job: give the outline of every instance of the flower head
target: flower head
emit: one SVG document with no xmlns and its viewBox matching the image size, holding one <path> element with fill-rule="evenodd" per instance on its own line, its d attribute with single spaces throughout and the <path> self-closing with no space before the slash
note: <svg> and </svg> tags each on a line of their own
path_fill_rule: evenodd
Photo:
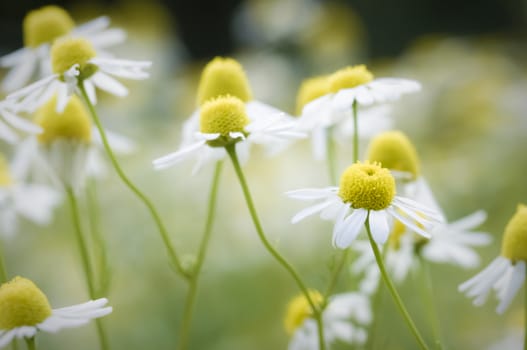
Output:
<svg viewBox="0 0 527 350">
<path fill-rule="evenodd" d="M 232 133 L 243 133 L 245 128 L 249 123 L 250 121 L 247 115 L 244 103 L 238 98 L 230 96 L 226 96 L 224 97 L 220 97 L 209 100 L 202 105 L 200 119 L 200 132 L 208 134 L 218 134 L 224 137 L 228 137 Z"/>
<path fill-rule="evenodd" d="M 52 309 L 46 295 L 31 281 L 25 278 L 20 277 L 16 277 L 0 286 L 0 347 L 4 347 L 14 338 L 33 338 L 38 331 L 55 332 L 63 328 L 71 328 L 86 324 L 92 319 L 104 316 L 112 312 L 112 307 L 103 307 L 107 304 L 107 299 L 100 299 L 86 303 L 59 309 Z"/>
<path fill-rule="evenodd" d="M 333 231 L 333 244 L 339 248 L 347 248 L 357 236 L 365 223 L 369 224 L 374 240 L 379 243 L 384 243 L 388 238 L 390 231 L 391 218 L 397 219 L 417 233 L 430 239 L 430 231 L 435 224 L 441 221 L 441 217 L 434 211 L 410 199 L 395 195 L 395 181 L 388 170 L 375 164 L 357 162 L 346 169 L 341 178 L 340 187 L 332 187 L 320 189 L 304 189 L 288 192 L 288 196 L 295 199 L 306 200 L 318 199 L 324 202 L 302 210 L 292 218 L 292 224 L 318 212 L 323 219 L 335 220 L 335 225 Z"/>
<path fill-rule="evenodd" d="M 304 80 L 301 85 L 298 91 L 296 101 L 296 111 L 298 115 L 301 115 L 303 107 L 308 103 L 315 99 L 327 94 L 329 91 L 329 87 L 328 76 L 319 76 Z"/>
<path fill-rule="evenodd" d="M 519 204 L 516 212 L 510 220 L 505 229 L 503 237 L 501 253 L 488 267 L 472 278 L 460 285 L 458 289 L 469 297 L 474 298 L 473 304 L 478 306 L 484 304 L 491 289 L 495 289 L 499 303 L 496 311 L 501 314 L 506 310 L 517 292 L 524 283 L 525 279 L 527 256 L 525 252 L 527 245 L 527 205 Z"/>
<path fill-rule="evenodd" d="M 284 320 L 284 326 L 289 335 L 293 334 L 295 330 L 302 325 L 307 318 L 313 317 L 313 313 L 310 305 L 307 299 L 304 294 L 300 294 L 294 298 L 289 302 Z M 315 306 L 319 307 L 324 303 L 324 299 L 321 293 L 315 290 L 310 290 L 309 295 Z"/>
<path fill-rule="evenodd" d="M 58 6 L 52 5 L 49 5 L 33 10 L 27 13 L 23 21 L 23 27 L 24 45 L 28 47 L 37 47 L 43 44 L 51 43 L 56 39 L 68 34 L 74 28 L 75 24 L 68 12 Z"/>
<path fill-rule="evenodd" d="M 353 88 L 370 82 L 372 81 L 374 77 L 372 73 L 367 69 L 365 65 L 358 65 L 356 66 L 349 66 L 339 70 L 330 75 L 328 79 L 329 91 L 335 93 L 341 90 Z"/>
</svg>

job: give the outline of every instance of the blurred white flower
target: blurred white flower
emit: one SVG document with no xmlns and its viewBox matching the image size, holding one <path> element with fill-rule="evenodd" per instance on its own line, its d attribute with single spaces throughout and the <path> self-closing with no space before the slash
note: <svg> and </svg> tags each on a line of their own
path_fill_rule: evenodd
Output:
<svg viewBox="0 0 527 350">
<path fill-rule="evenodd" d="M 19 139 L 19 135 L 12 129 L 14 129 L 32 134 L 37 134 L 41 132 L 41 128 L 31 122 L 20 116 L 18 114 L 15 110 L 15 105 L 9 100 L 0 101 L 0 139 L 5 141 L 10 144 L 15 144 Z"/>
</svg>

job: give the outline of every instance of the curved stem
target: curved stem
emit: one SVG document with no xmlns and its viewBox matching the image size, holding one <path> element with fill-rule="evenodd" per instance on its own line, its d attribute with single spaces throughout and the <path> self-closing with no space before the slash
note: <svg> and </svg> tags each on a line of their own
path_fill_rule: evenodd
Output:
<svg viewBox="0 0 527 350">
<path fill-rule="evenodd" d="M 355 99 L 352 105 L 353 117 L 354 132 L 353 139 L 353 162 L 355 163 L 358 161 L 359 157 L 359 140 L 358 119 L 358 105 L 356 100 Z"/>
<path fill-rule="evenodd" d="M 259 219 L 246 181 L 242 170 L 239 163 L 234 144 L 232 144 L 225 147 L 226 150 L 232 162 L 243 192 L 252 220 L 259 237 L 264 246 L 280 265 L 284 267 L 295 281 L 297 285 L 304 295 L 310 306 L 317 324 L 319 346 L 319 350 L 325 350 L 324 332 L 321 309 L 315 305 L 311 297 L 307 288 L 296 271 L 274 248 L 267 239 L 264 232 Z"/>
<path fill-rule="evenodd" d="M 329 127 L 325 129 L 326 136 L 325 134 L 326 140 L 326 163 L 327 163 L 329 179 L 332 185 L 337 185 L 336 163 L 336 159 L 335 144 L 332 135 L 333 127 Z"/>
<path fill-rule="evenodd" d="M 30 337 L 32 338 L 25 338 L 25 340 L 27 345 L 27 349 L 30 350 L 36 350 L 36 346 L 35 337 Z"/>
<path fill-rule="evenodd" d="M 428 317 L 432 327 L 432 330 L 435 341 L 435 346 L 437 350 L 442 350 L 443 348 L 441 341 L 441 334 L 440 330 L 438 314 L 435 306 L 433 294 L 433 288 L 429 265 L 427 261 L 421 256 L 423 255 L 418 254 L 422 268 L 423 283 L 419 283 L 422 287 L 422 293 L 425 300 L 425 305 L 428 312 Z"/>
<path fill-rule="evenodd" d="M 90 262 L 89 253 L 82 229 L 78 206 L 74 191 L 71 187 L 67 187 L 66 190 L 67 195 L 70 205 L 75 234 L 79 247 L 84 272 L 88 287 L 90 298 L 94 301 L 96 298 L 96 292 L 93 278 L 93 271 Z M 101 349 L 105 350 L 109 348 L 106 335 L 100 319 L 96 319 L 96 326 Z"/>
<path fill-rule="evenodd" d="M 212 230 L 215 214 L 216 204 L 216 200 L 219 186 L 218 186 L 223 163 L 221 160 L 216 165 L 209 196 L 207 218 L 203 235 L 199 248 L 198 253 L 194 267 L 192 271 L 192 276 L 189 281 L 189 288 L 187 293 L 186 302 L 183 315 L 183 321 L 180 332 L 180 336 L 177 349 L 186 350 L 188 346 L 193 311 L 198 289 L 198 281 L 202 266 L 204 262 Z"/>
<path fill-rule="evenodd" d="M 143 203 L 148 209 L 157 226 L 170 258 L 176 269 L 181 275 L 188 279 L 190 277 L 183 267 L 175 249 L 171 242 L 167 231 L 156 209 L 148 197 L 136 187 L 126 175 L 120 166 L 110 146 L 105 132 L 98 117 L 98 115 L 93 105 L 89 99 L 86 91 L 82 83 L 80 83 L 79 88 L 92 116 L 94 122 L 99 132 L 106 152 L 112 164 L 118 175 L 123 182 Z"/>
<path fill-rule="evenodd" d="M 417 329 L 414 323 L 404 305 L 400 297 L 387 273 L 380 253 L 376 243 L 373 239 L 370 228 L 369 221 L 369 217 L 368 217 L 365 224 L 369 240 L 375 256 L 376 261 L 378 265 L 383 279 L 389 291 L 393 298 L 395 303 L 404 319 L 411 331 L 419 345 L 421 349 L 428 350 L 428 348 L 423 338 Z"/>
</svg>

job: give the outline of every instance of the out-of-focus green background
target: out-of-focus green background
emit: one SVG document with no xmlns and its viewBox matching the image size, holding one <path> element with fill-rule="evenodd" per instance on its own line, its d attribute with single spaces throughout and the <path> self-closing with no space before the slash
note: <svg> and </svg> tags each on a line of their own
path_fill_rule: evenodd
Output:
<svg viewBox="0 0 527 350">
<path fill-rule="evenodd" d="M 365 63 L 375 75 L 414 78 L 423 84 L 422 92 L 405 97 L 394 105 L 395 124 L 415 142 L 422 161 L 423 173 L 451 221 L 483 208 L 490 216 L 481 229 L 493 233 L 494 244 L 480 250 L 483 266 L 471 271 L 443 265 L 432 266 L 435 299 L 447 349 L 511 349 L 504 342 L 520 343 L 523 331 L 523 299 L 518 295 L 505 315 L 497 316 L 493 298 L 479 309 L 457 291 L 458 284 L 475 274 L 499 253 L 502 230 L 519 202 L 527 203 L 527 56 L 526 33 L 527 3 L 523 1 L 368 1 L 250 0 L 246 1 L 102 2 L 62 2 L 78 22 L 107 13 L 114 24 L 128 30 L 128 41 L 114 50 L 119 58 L 153 60 L 150 80 L 127 83 L 131 94 L 124 100 L 105 95 L 97 106 L 106 126 L 135 140 L 138 152 L 120 158 L 123 168 L 156 203 L 180 254 L 194 254 L 204 227 L 205 208 L 213 167 L 208 165 L 193 177 L 191 162 L 156 173 L 150 161 L 179 147 L 181 124 L 195 109 L 195 93 L 202 66 L 215 55 L 231 55 L 243 63 L 257 99 L 293 113 L 296 91 L 302 79 L 313 75 L 329 73 L 342 66 Z M 203 272 L 191 337 L 191 348 L 213 350 L 254 349 L 286 349 L 288 338 L 281 324 L 286 304 L 298 291 L 292 280 L 263 248 L 252 225 L 231 165 L 227 163 L 221 181 L 217 220 Z M 187 286 L 170 268 L 161 240 L 147 212 L 111 171 L 98 185 L 103 227 L 113 276 L 108 297 L 115 311 L 103 321 L 109 330 L 112 349 L 174 349 Z M 336 251 L 331 246 L 331 224 L 314 217 L 293 226 L 288 221 L 304 204 L 286 198 L 282 193 L 295 188 L 327 186 L 326 164 L 312 160 L 309 142 L 305 139 L 272 159 L 255 149 L 245 169 L 266 233 L 272 242 L 298 269 L 310 287 L 324 289 Z M 9 274 L 32 278 L 45 292 L 55 308 L 88 300 L 67 206 L 58 209 L 52 226 L 43 229 L 25 222 L 19 235 L 3 243 Z M 415 349 L 416 344 L 387 295 L 380 316 L 379 343 L 386 349 Z M 26 11 L 40 5 L 35 2 L 2 3 L 1 55 L 21 46 L 21 18 Z M 93 324 L 83 328 L 38 336 L 41 349 L 95 349 L 97 342 Z M 401 288 L 401 295 L 430 343 L 431 336 L 416 281 L 409 278 Z M 339 145 L 339 172 L 351 162 L 351 143 Z M 346 270 L 337 289 L 341 292 L 355 288 Z"/>
</svg>

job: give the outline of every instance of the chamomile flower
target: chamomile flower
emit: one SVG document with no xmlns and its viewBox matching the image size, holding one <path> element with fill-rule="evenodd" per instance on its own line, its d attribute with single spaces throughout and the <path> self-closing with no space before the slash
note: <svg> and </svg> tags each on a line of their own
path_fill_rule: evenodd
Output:
<svg viewBox="0 0 527 350">
<path fill-rule="evenodd" d="M 225 147 L 234 144 L 238 150 L 247 157 L 248 148 L 251 143 L 262 144 L 271 143 L 275 141 L 294 139 L 305 136 L 295 130 L 295 124 L 279 115 L 268 115 L 266 119 L 260 118 L 254 120 L 248 115 L 246 106 L 243 101 L 236 97 L 227 95 L 208 100 L 200 107 L 200 131 L 194 134 L 194 141 L 183 147 L 178 151 L 154 160 L 153 164 L 156 169 L 163 169 L 174 165 L 187 158 L 197 157 L 198 161 L 195 171 L 206 161 L 223 158 L 227 155 Z"/>
<path fill-rule="evenodd" d="M 203 104 L 208 101 L 217 97 L 229 95 L 240 99 L 245 105 L 246 112 L 251 121 L 262 120 L 262 123 L 266 123 L 269 117 L 286 121 L 292 125 L 296 122 L 294 118 L 276 108 L 254 99 L 248 79 L 242 66 L 239 62 L 232 58 L 216 57 L 205 66 L 201 75 L 197 93 L 197 103 L 198 107 L 188 119 L 184 122 L 182 133 L 182 141 L 180 147 L 183 147 L 195 142 L 195 134 L 200 130 L 200 115 Z M 272 154 L 281 150 L 288 144 L 288 140 L 274 139 L 273 142 L 266 144 L 267 151 Z"/>
<path fill-rule="evenodd" d="M 318 200 L 322 202 L 305 209 L 296 214 L 292 219 L 292 224 L 319 212 L 322 218 L 335 220 L 333 232 L 333 245 L 338 248 L 344 249 L 351 245 L 360 232 L 365 223 L 369 222 L 373 238 L 377 243 L 382 244 L 389 238 L 391 218 L 399 220 L 405 225 L 424 237 L 430 238 L 430 230 L 436 223 L 441 221 L 441 217 L 432 210 L 410 199 L 396 196 L 395 181 L 388 169 L 382 167 L 377 163 L 365 163 L 357 162 L 346 169 L 340 178 L 340 186 L 314 189 L 302 189 L 288 192 L 287 195 L 292 198 L 302 200 Z"/>
<path fill-rule="evenodd" d="M 500 315 L 507 309 L 518 291 L 524 283 L 525 279 L 527 255 L 527 205 L 519 204 L 516 212 L 505 228 L 500 255 L 492 261 L 488 267 L 472 278 L 460 285 L 458 289 L 469 297 L 474 299 L 473 301 L 474 305 L 479 306 L 485 302 L 490 291 L 494 288 L 499 302 L 496 310 Z"/>
<path fill-rule="evenodd" d="M 53 210 L 61 202 L 61 197 L 58 192 L 47 186 L 35 183 L 27 183 L 25 178 L 24 169 L 20 169 L 15 165 L 17 159 L 12 160 L 15 166 L 9 165 L 1 153 L 0 156 L 0 236 L 8 238 L 14 235 L 18 230 L 20 216 L 21 217 L 39 225 L 46 225 L 50 223 L 53 217 Z"/>
<path fill-rule="evenodd" d="M 14 129 L 32 134 L 37 134 L 41 132 L 41 128 L 20 116 L 16 113 L 14 104 L 8 100 L 0 101 L 0 139 L 5 141 L 10 144 L 16 143 L 19 139 L 18 133 L 12 129 Z"/>
<path fill-rule="evenodd" d="M 56 109 L 58 98 L 54 96 L 36 112 L 35 122 L 42 127 L 43 132 L 37 136 L 41 156 L 64 187 L 77 189 L 83 182 L 86 172 L 86 159 L 91 147 L 92 135 L 92 127 L 90 118 L 83 104 L 77 96 L 71 96 L 65 106 L 63 112 L 57 112 Z"/>
<path fill-rule="evenodd" d="M 338 341 L 353 345 L 360 345 L 364 344 L 367 338 L 366 326 L 371 322 L 372 316 L 368 297 L 359 293 L 345 293 L 332 296 L 328 301 L 322 313 L 322 317 L 324 326 L 324 339 L 327 347 Z M 284 325 L 287 331 L 291 336 L 288 348 L 290 350 L 317 350 L 319 345 L 316 321 L 312 318 L 311 309 L 304 295 L 299 295 L 289 303 L 284 321 Z M 314 291 L 310 291 L 310 296 L 316 304 L 322 304 L 323 298 L 319 292 Z"/>
<path fill-rule="evenodd" d="M 0 286 L 0 348 L 5 347 L 14 339 L 33 338 L 40 331 L 55 333 L 61 329 L 78 327 L 86 324 L 93 319 L 105 316 L 112 312 L 112 307 L 107 307 L 108 300 L 103 298 L 72 306 L 56 309 L 52 309 L 46 295 L 30 280 L 20 277 L 16 277 L 10 281 Z"/>
<path fill-rule="evenodd" d="M 29 12 L 24 19 L 23 26 L 24 47 L 0 58 L 0 66 L 11 69 L 2 82 L 2 88 L 9 92 L 19 89 L 28 83 L 38 70 L 39 78 L 52 74 L 50 62 L 50 47 L 55 40 L 65 36 L 82 37 L 88 40 L 99 50 L 118 44 L 124 41 L 126 34 L 123 30 L 115 28 L 109 29 L 109 17 L 100 17 L 76 27 L 74 21 L 66 11 L 58 6 L 49 5 Z"/>
<path fill-rule="evenodd" d="M 151 66 L 151 61 L 134 61 L 100 57 L 94 46 L 88 40 L 81 38 L 65 37 L 55 41 L 51 48 L 51 62 L 53 74 L 42 79 L 9 95 L 7 99 L 11 99 L 18 109 L 32 112 L 47 102 L 53 95 L 57 94 L 57 101 L 56 108 L 57 112 L 63 112 L 70 96 L 74 93 L 80 94 L 80 86 L 85 89 L 91 104 L 97 103 L 96 88 L 98 88 L 120 97 L 126 96 L 128 92 L 127 88 L 111 76 L 137 80 L 147 79 L 149 74 L 143 70 Z"/>
<path fill-rule="evenodd" d="M 302 82 L 297 95 L 297 114 L 300 116 L 298 120 L 299 129 L 311 134 L 312 147 L 314 158 L 318 160 L 324 159 L 326 155 L 327 141 L 328 137 L 334 138 L 342 143 L 349 140 L 354 133 L 355 128 L 351 109 L 334 110 L 324 105 L 318 105 L 313 109 L 309 108 L 304 110 L 305 106 L 323 96 L 327 95 L 330 91 L 330 76 L 318 76 L 320 77 L 309 78 Z M 393 122 L 389 116 L 391 109 L 389 105 L 379 105 L 381 106 L 368 107 L 359 109 L 358 128 L 360 130 L 359 137 L 363 139 L 367 139 L 380 132 L 391 129 Z"/>
</svg>

